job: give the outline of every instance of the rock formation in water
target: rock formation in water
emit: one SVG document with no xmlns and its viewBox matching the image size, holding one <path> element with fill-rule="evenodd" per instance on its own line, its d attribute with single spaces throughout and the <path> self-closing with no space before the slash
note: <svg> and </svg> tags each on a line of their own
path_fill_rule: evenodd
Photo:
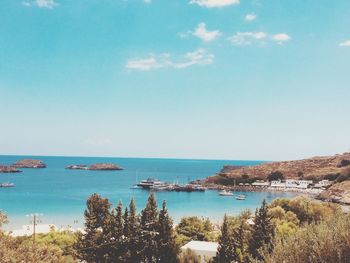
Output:
<svg viewBox="0 0 350 263">
<path fill-rule="evenodd" d="M 105 171 L 118 170 L 122 170 L 124 169 L 119 166 L 114 164 L 104 163 L 97 163 L 99 164 L 94 164 L 89 166 L 85 165 L 70 165 L 66 167 L 66 169 L 77 170 L 98 170 Z"/>
<path fill-rule="evenodd" d="M 19 168 L 46 168 L 46 164 L 42 161 L 41 160 L 27 159 L 23 159 L 16 162 L 12 165 L 12 167 Z"/>
<path fill-rule="evenodd" d="M 21 172 L 21 171 L 15 168 L 15 167 L 0 165 L 0 173 L 17 173 Z"/>
</svg>

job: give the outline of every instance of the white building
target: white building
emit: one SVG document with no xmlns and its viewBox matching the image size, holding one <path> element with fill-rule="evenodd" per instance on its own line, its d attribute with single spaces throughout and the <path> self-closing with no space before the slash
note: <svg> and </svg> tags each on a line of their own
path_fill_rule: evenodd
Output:
<svg viewBox="0 0 350 263">
<path fill-rule="evenodd" d="M 188 249 L 190 249 L 195 252 L 199 257 L 200 255 L 201 263 L 205 263 L 208 259 L 212 258 L 217 255 L 216 254 L 218 247 L 218 243 L 214 242 L 196 241 L 190 241 L 190 242 L 181 247 L 181 251 L 184 252 Z"/>
<path fill-rule="evenodd" d="M 271 184 L 268 182 L 262 181 L 258 180 L 260 181 L 256 181 L 251 184 L 252 186 L 267 187 Z"/>
<path fill-rule="evenodd" d="M 307 189 L 309 185 L 310 185 L 314 182 L 311 180 L 300 180 L 288 179 L 284 182 L 280 181 L 281 180 L 271 182 L 271 187 L 282 188 L 292 188 L 303 189 Z"/>
<path fill-rule="evenodd" d="M 330 185 L 331 183 L 332 185 L 332 182 L 328 180 L 322 180 L 320 181 L 313 186 L 316 188 L 324 188 Z"/>
<path fill-rule="evenodd" d="M 271 181 L 271 182 L 270 186 L 273 187 L 280 188 L 284 188 L 286 187 L 286 183 L 283 182 L 279 180 L 275 181 Z"/>
</svg>

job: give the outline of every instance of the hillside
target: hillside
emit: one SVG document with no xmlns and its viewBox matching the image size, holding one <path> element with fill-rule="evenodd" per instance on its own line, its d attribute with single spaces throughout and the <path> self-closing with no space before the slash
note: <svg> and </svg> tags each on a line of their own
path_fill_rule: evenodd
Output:
<svg viewBox="0 0 350 263">
<path fill-rule="evenodd" d="M 286 179 L 290 178 L 316 180 L 328 179 L 333 180 L 340 175 L 346 175 L 350 173 L 350 153 L 345 153 L 332 156 L 315 157 L 306 159 L 290 161 L 274 162 L 265 163 L 254 166 L 224 166 L 222 170 L 217 174 L 206 179 L 206 182 L 213 183 L 219 183 L 223 180 L 243 179 L 267 179 L 268 175 L 277 171 L 281 172 Z"/>
</svg>

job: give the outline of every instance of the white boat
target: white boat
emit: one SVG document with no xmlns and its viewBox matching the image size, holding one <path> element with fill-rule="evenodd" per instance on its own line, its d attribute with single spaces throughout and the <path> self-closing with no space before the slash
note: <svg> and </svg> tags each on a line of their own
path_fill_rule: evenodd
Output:
<svg viewBox="0 0 350 263">
<path fill-rule="evenodd" d="M 246 196 L 244 195 L 238 195 L 237 197 L 236 195 L 236 200 L 245 200 L 246 198 Z"/>
<path fill-rule="evenodd" d="M 223 190 L 219 192 L 219 195 L 222 196 L 233 196 L 233 192 L 225 190 Z"/>
<path fill-rule="evenodd" d="M 9 187 L 13 187 L 16 185 L 14 183 L 10 183 L 6 182 L 7 183 L 2 183 L 1 182 L 0 187 L 5 187 L 5 188 Z"/>
<path fill-rule="evenodd" d="M 149 189 L 160 190 L 165 188 L 169 185 L 168 184 L 162 181 L 160 181 L 156 179 L 152 178 L 147 178 L 149 179 L 143 180 L 136 185 L 139 187 L 145 189 Z"/>
</svg>

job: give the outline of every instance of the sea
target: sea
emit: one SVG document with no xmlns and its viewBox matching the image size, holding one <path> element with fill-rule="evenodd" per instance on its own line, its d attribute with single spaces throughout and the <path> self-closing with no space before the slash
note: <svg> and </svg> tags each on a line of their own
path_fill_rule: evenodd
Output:
<svg viewBox="0 0 350 263">
<path fill-rule="evenodd" d="M 148 178 L 154 178 L 171 183 L 176 182 L 184 184 L 197 179 L 202 179 L 215 174 L 225 165 L 238 165 L 243 166 L 259 164 L 263 161 L 211 160 L 136 158 L 75 157 L 29 156 L 0 156 L 0 164 L 7 165 L 24 158 L 41 159 L 48 167 L 41 169 L 22 169 L 22 173 L 5 174 L 0 172 L 0 183 L 9 182 L 16 184 L 14 188 L 0 188 L 0 209 L 8 215 L 9 223 L 3 227 L 8 230 L 17 229 L 31 222 L 31 214 L 36 213 L 40 214 L 39 222 L 43 224 L 54 224 L 58 227 L 66 227 L 81 228 L 84 224 L 84 211 L 86 207 L 86 201 L 91 194 L 97 193 L 106 198 L 115 206 L 120 200 L 124 206 L 129 204 L 131 198 L 134 198 L 139 212 L 144 208 L 149 194 L 149 190 L 135 189 L 130 188 L 139 181 Z M 237 200 L 233 197 L 227 196 L 219 196 L 217 190 L 208 190 L 204 192 L 169 192 L 161 191 L 155 192 L 159 207 L 164 199 L 175 224 L 179 222 L 182 217 L 189 216 L 197 216 L 207 218 L 219 224 L 225 214 L 230 215 L 237 215 L 245 209 L 250 209 L 253 213 L 265 198 L 269 202 L 276 198 L 285 197 L 293 197 L 293 193 L 271 192 L 238 192 L 234 194 L 246 194 L 246 200 Z M 113 163 L 121 166 L 125 170 L 117 171 L 98 171 L 70 170 L 64 168 L 69 165 L 80 164 L 90 165 L 96 163 Z"/>
</svg>

